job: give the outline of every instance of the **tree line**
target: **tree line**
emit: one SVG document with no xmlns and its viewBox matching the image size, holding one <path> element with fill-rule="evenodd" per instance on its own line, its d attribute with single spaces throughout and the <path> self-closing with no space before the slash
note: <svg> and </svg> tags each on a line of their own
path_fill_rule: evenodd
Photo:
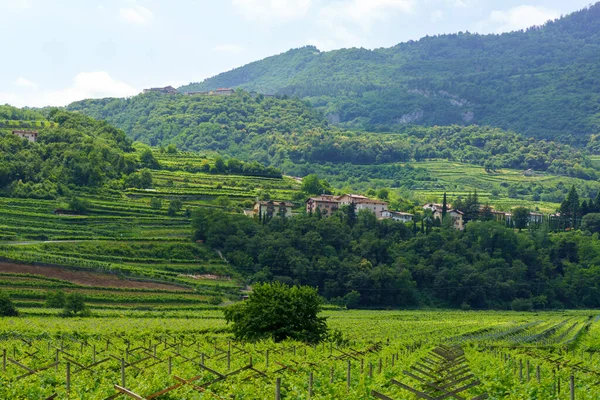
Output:
<svg viewBox="0 0 600 400">
<path fill-rule="evenodd" d="M 305 214 L 289 218 L 274 218 L 262 221 L 213 209 L 199 209 L 193 213 L 194 240 L 204 240 L 208 246 L 220 250 L 232 266 L 251 283 L 277 281 L 289 284 L 309 285 L 318 288 L 319 293 L 331 302 L 360 307 L 404 307 L 521 308 L 531 308 L 600 307 L 600 271 L 593 260 L 600 255 L 600 245 L 597 237 L 579 231 L 551 233 L 547 224 L 538 229 L 519 232 L 496 221 L 472 220 L 462 232 L 443 225 L 439 227 L 420 228 L 390 220 L 378 220 L 368 211 L 353 212 L 347 207 L 342 207 L 334 216 L 327 218 Z"/>
</svg>

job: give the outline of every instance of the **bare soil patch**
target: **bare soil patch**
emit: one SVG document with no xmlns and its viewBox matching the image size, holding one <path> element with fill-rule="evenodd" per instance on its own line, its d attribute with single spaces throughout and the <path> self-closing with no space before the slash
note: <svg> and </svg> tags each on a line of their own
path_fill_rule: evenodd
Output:
<svg viewBox="0 0 600 400">
<path fill-rule="evenodd" d="M 190 289 L 174 285 L 160 283 L 137 281 L 122 279 L 114 275 L 98 273 L 94 272 L 70 270 L 57 267 L 37 266 L 6 262 L 0 262 L 0 272 L 17 273 L 24 273 L 37 275 L 69 281 L 76 284 L 82 285 L 121 288 L 132 288 L 179 291 L 186 292 L 190 292 Z"/>
</svg>

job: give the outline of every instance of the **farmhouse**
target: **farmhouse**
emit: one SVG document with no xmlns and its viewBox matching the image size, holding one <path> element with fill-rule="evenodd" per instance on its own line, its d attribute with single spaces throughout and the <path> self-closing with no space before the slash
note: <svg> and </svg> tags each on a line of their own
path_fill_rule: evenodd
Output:
<svg viewBox="0 0 600 400">
<path fill-rule="evenodd" d="M 38 133 L 37 131 L 19 130 L 14 130 L 13 129 L 12 134 L 20 137 L 26 139 L 31 142 L 36 142 L 37 140 Z"/>
<path fill-rule="evenodd" d="M 217 88 L 219 89 L 208 91 L 196 91 L 186 92 L 185 95 L 191 96 L 195 95 L 199 95 L 220 96 L 224 96 L 233 95 L 235 92 L 235 90 L 230 88 Z"/>
<path fill-rule="evenodd" d="M 219 88 L 211 92 L 210 93 L 210 94 L 217 95 L 231 95 L 235 93 L 234 89 L 228 88 Z"/>
<path fill-rule="evenodd" d="M 382 212 L 382 218 L 387 219 L 392 219 L 396 221 L 405 222 L 409 222 L 413 220 L 414 215 L 409 213 L 400 212 L 387 210 Z"/>
<path fill-rule="evenodd" d="M 167 87 L 157 88 L 153 88 L 145 89 L 144 88 L 143 93 L 156 92 L 164 94 L 174 94 L 178 93 L 176 89 L 171 86 L 165 86 Z"/>
<path fill-rule="evenodd" d="M 316 197 L 309 198 L 306 202 L 306 209 L 307 213 L 320 212 L 322 216 L 330 216 L 343 205 L 347 205 L 354 204 L 357 211 L 364 210 L 368 210 L 374 213 L 377 218 L 384 218 L 383 213 L 388 210 L 387 203 L 379 200 L 369 198 L 364 196 L 352 194 L 345 194 L 340 196 L 328 195 L 323 195 Z"/>
<path fill-rule="evenodd" d="M 315 213 L 320 212 L 322 216 L 326 217 L 331 215 L 339 209 L 340 204 L 338 200 L 332 195 L 327 195 L 323 194 L 323 195 L 316 197 L 309 198 L 306 202 L 306 213 Z"/>
<path fill-rule="evenodd" d="M 447 218 L 451 218 L 452 222 L 454 228 L 458 230 L 464 230 L 464 213 L 458 210 L 451 209 L 447 211 L 446 216 Z M 442 209 L 435 208 L 432 215 L 434 219 L 438 218 L 441 222 L 442 218 Z"/>
<path fill-rule="evenodd" d="M 374 212 L 377 218 L 381 218 L 383 217 L 382 213 L 388 210 L 388 204 L 383 201 L 369 198 L 364 196 L 352 194 L 345 194 L 336 198 L 341 205 L 355 204 L 357 211 L 364 209 Z"/>
<path fill-rule="evenodd" d="M 252 216 L 258 217 L 262 219 L 270 219 L 276 216 L 287 218 L 292 216 L 292 209 L 294 205 L 293 203 L 282 201 L 277 201 L 271 200 L 269 201 L 257 201 L 253 207 Z"/>
<path fill-rule="evenodd" d="M 542 224 L 543 222 L 543 215 L 544 214 L 531 212 L 530 215 L 530 223 L 535 224 Z"/>
</svg>

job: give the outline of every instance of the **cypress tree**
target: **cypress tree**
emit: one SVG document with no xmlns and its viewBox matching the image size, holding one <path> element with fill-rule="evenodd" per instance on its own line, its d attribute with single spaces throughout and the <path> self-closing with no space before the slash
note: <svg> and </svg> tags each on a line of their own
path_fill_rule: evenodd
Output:
<svg viewBox="0 0 600 400">
<path fill-rule="evenodd" d="M 448 209 L 447 208 L 447 195 L 445 191 L 443 196 L 442 213 L 442 221 L 444 221 L 445 220 Z"/>
</svg>

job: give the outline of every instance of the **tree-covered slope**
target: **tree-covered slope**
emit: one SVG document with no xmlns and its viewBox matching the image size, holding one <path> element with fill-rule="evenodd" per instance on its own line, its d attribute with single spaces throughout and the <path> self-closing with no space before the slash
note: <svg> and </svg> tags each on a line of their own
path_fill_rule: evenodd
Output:
<svg viewBox="0 0 600 400">
<path fill-rule="evenodd" d="M 84 115 L 55 109 L 50 112 L 47 119 L 35 112 L 8 107 L 0 107 L 0 115 L 7 118 L 4 125 L 0 125 L 0 190 L 2 194 L 19 197 L 52 198 L 66 194 L 72 188 L 90 188 L 99 187 L 111 179 L 121 179 L 123 175 L 133 172 L 137 166 L 137 156 L 132 153 L 131 142 L 122 131 L 115 128 L 103 121 L 98 121 Z M 17 128 L 25 119 L 26 129 L 35 128 L 39 133 L 37 141 L 33 143 L 12 134 L 11 130 Z M 7 123 L 11 121 L 18 122 L 17 126 Z"/>
<path fill-rule="evenodd" d="M 400 44 L 391 48 L 370 50 L 356 48 L 322 52 L 311 46 L 289 51 L 180 88 L 181 92 L 214 89 L 218 87 L 234 87 L 266 93 L 286 94 L 309 99 L 326 113 L 331 121 L 371 131 L 389 130 L 408 123 L 427 125 L 472 124 L 488 125 L 514 130 L 525 135 L 577 143 L 585 143 L 587 136 L 600 130 L 600 7 L 599 3 L 539 27 L 498 35 L 482 35 L 466 33 L 428 37 Z"/>
<path fill-rule="evenodd" d="M 125 99 L 86 100 L 71 104 L 68 108 L 107 121 L 122 129 L 133 139 L 155 146 L 175 144 L 182 150 L 211 151 L 249 161 L 256 161 L 282 168 L 285 173 L 302 175 L 311 171 L 297 166 L 328 163 L 361 165 L 394 163 L 439 158 L 483 165 L 490 171 L 498 168 L 531 169 L 592 179 L 597 177 L 594 167 L 582 152 L 569 146 L 550 141 L 539 141 L 497 128 L 472 126 L 423 127 L 414 125 L 401 127 L 398 132 L 386 134 L 344 130 L 328 124 L 321 114 L 304 101 L 291 99 L 254 97 L 243 91 L 231 96 L 210 96 L 200 95 L 188 96 L 180 94 L 166 95 L 148 93 Z M 379 168 L 379 174 L 385 174 L 385 168 Z"/>
</svg>

